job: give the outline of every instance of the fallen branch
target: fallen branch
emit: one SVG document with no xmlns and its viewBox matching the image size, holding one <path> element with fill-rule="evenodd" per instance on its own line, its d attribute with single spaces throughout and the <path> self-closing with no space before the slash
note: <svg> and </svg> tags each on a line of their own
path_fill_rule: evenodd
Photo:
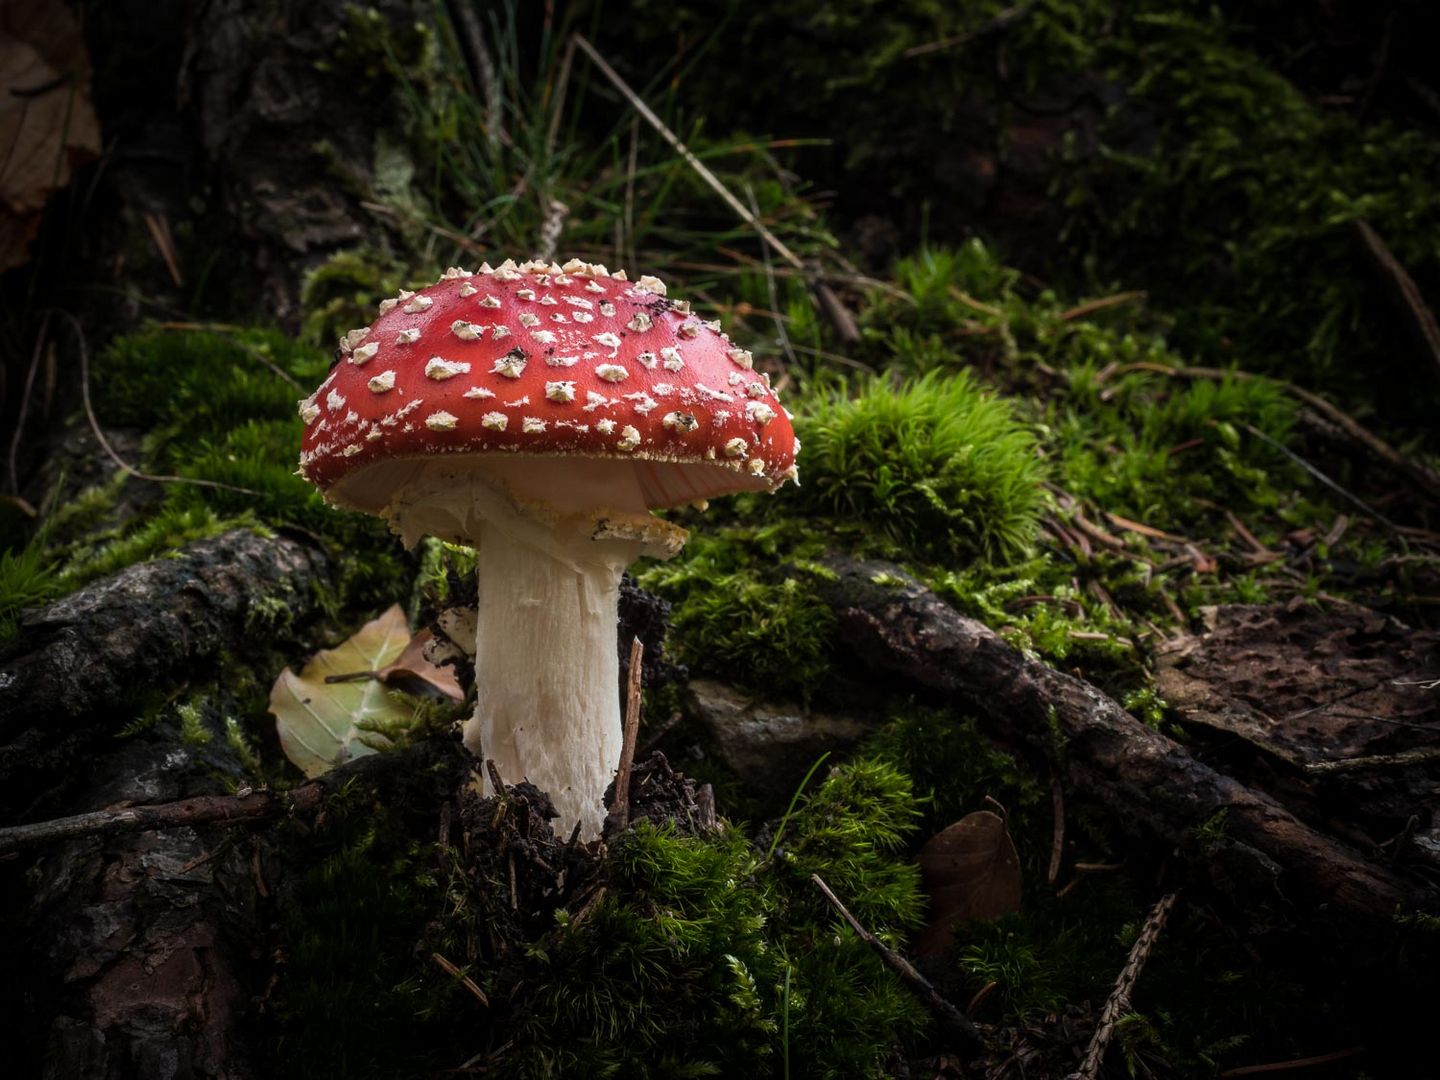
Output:
<svg viewBox="0 0 1440 1080">
<path fill-rule="evenodd" d="M 308 609 L 314 590 L 328 585 L 326 557 L 317 548 L 287 536 L 264 537 L 251 529 L 240 528 L 189 545 L 169 557 L 134 565 L 22 617 L 22 652 L 0 661 L 0 739 L 8 740 L 30 727 L 51 736 L 94 713 L 105 713 L 136 686 L 158 683 L 176 671 L 190 670 L 243 637 L 260 598 L 284 597 L 298 615 Z M 9 746 L 0 748 L 0 778 L 4 778 Z M 16 758 L 15 768 L 34 767 Z"/>
<path fill-rule="evenodd" d="M 954 1041 L 955 1048 L 969 1061 L 985 1050 L 983 1038 L 968 1017 L 936 991 L 933 985 L 927 980 L 902 956 L 887 946 L 872 934 L 858 921 L 833 892 L 819 874 L 811 874 L 811 879 L 832 906 L 859 937 L 878 954 L 883 961 L 925 1005 Z"/>
<path fill-rule="evenodd" d="M 117 806 L 97 811 L 50 820 L 0 828 L 0 856 L 30 848 L 91 836 L 111 836 L 129 833 L 211 825 L 238 825 L 261 822 L 283 817 L 311 817 L 321 813 L 327 796 L 356 784 L 397 789 L 403 783 L 432 784 L 448 770 L 456 769 L 455 761 L 469 762 L 447 739 L 422 740 L 401 751 L 358 757 L 290 790 L 244 790 L 233 795 L 205 795 L 163 803 Z"/>
<path fill-rule="evenodd" d="M 1286 901 L 1298 910 L 1372 929 L 1389 924 L 1397 910 L 1440 910 L 1440 897 L 1431 885 L 1366 860 L 1339 841 L 1315 831 L 1269 797 L 1211 769 L 1173 740 L 1139 722 L 1094 686 L 1023 655 L 978 621 L 965 617 L 891 564 L 843 559 L 829 562 L 837 577 L 825 588 L 842 644 L 872 668 L 939 695 L 976 715 L 997 738 L 1023 745 L 1053 762 L 1076 792 L 1106 806 L 1121 827 L 1150 841 L 1177 847 L 1209 891 L 1227 896 L 1240 907 Z"/>
</svg>

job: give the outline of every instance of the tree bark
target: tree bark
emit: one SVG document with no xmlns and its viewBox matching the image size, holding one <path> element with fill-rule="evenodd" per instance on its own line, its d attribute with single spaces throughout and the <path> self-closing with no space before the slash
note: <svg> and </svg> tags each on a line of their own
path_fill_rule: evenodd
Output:
<svg viewBox="0 0 1440 1080">
<path fill-rule="evenodd" d="M 74 812 L 86 808 L 62 804 L 77 775 L 104 767 L 95 755 L 112 748 L 118 707 L 158 687 L 182 683 L 226 649 L 242 645 L 253 631 L 283 644 L 287 634 L 272 626 L 262 610 L 262 601 L 269 601 L 294 624 L 302 623 L 327 575 L 327 559 L 314 547 L 284 536 L 267 537 L 243 528 L 191 545 L 177 556 L 135 565 L 25 617 L 21 627 L 24 652 L 0 660 L 0 808 L 10 820 Z"/>
<path fill-rule="evenodd" d="M 16 1075 L 74 1078 L 140 1076 L 257 1077 L 243 1033 L 252 997 L 269 978 L 270 958 L 264 949 L 258 850 L 247 833 L 199 823 L 153 832 L 81 836 L 0 861 L 0 911 L 12 931 L 0 945 L 0 968 L 13 976 L 0 987 L 0 1010 L 25 1019 Z M 204 745 L 184 741 L 169 721 L 129 738 L 117 738 L 130 702 L 210 677 L 223 650 L 243 657 L 262 636 L 267 651 L 294 643 L 327 579 L 327 559 L 297 539 L 238 529 L 192 545 L 175 556 L 135 565 L 24 618 L 23 649 L 0 661 L 0 805 L 5 823 L 215 794 L 251 780 L 218 731 Z"/>
</svg>

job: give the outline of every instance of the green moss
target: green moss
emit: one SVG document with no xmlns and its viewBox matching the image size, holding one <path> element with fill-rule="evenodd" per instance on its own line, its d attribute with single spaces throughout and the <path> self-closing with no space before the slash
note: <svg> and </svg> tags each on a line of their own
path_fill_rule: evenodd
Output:
<svg viewBox="0 0 1440 1080">
<path fill-rule="evenodd" d="M 252 778 L 262 783 L 264 779 L 263 767 L 258 754 L 237 718 L 233 716 L 225 716 L 224 721 L 226 742 L 230 752 Z"/>
<path fill-rule="evenodd" d="M 171 505 L 163 507 L 152 515 L 122 528 L 92 539 L 89 544 L 74 545 L 74 552 L 63 559 L 57 569 L 56 580 L 64 591 L 69 592 L 137 563 L 171 554 L 187 544 L 219 534 L 236 527 L 259 527 L 252 516 L 224 519 L 203 505 Z"/>
<path fill-rule="evenodd" d="M 1048 554 L 1000 569 L 982 563 L 960 571 L 937 571 L 926 575 L 928 585 L 962 612 L 990 625 L 1010 644 L 1054 662 L 1085 660 L 1097 671 L 1136 670 L 1142 655 L 1136 643 L 1145 629 L 1132 613 L 1111 608 L 1092 591 L 1077 586 L 1076 566 Z M 1087 576 L 1117 588 L 1136 572 L 1134 563 L 1121 557 L 1098 559 Z M 1140 596 L 1132 607 L 1144 611 L 1147 597 Z"/>
<path fill-rule="evenodd" d="M 211 741 L 211 733 L 206 726 L 204 715 L 198 702 L 190 701 L 181 704 L 175 709 L 180 721 L 180 738 L 182 742 L 192 746 L 204 746 Z"/>
<path fill-rule="evenodd" d="M 53 566 L 48 565 L 43 552 L 37 547 L 31 546 L 18 551 L 5 551 L 0 554 L 0 645 L 6 644 L 16 635 L 18 618 L 23 609 L 40 606 L 59 592 L 61 587 Z"/>
<path fill-rule="evenodd" d="M 683 555 L 673 562 L 656 564 L 639 575 L 641 586 L 659 593 L 673 604 L 672 623 L 679 659 L 696 670 L 718 674 L 749 687 L 766 687 L 770 693 L 810 693 L 830 671 L 830 646 L 834 615 L 802 578 L 776 579 L 760 567 L 770 562 L 764 538 L 750 531 L 694 538 Z"/>
<path fill-rule="evenodd" d="M 763 863 L 739 829 L 694 838 L 642 823 L 621 839 L 609 857 L 610 886 L 606 898 L 575 925 L 563 917 L 552 943 L 530 950 L 542 981 L 525 999 L 517 1048 L 507 1059 L 512 1074 L 525 1077 L 592 1076 L 682 1077 L 778 1071 L 785 1057 L 794 1075 L 821 1078 L 879 1076 L 892 1048 L 921 1031 L 926 1019 L 912 997 L 833 914 L 808 878 L 819 870 L 866 925 L 888 938 L 918 923 L 921 903 L 915 869 L 899 858 L 919 814 L 907 778 L 886 764 L 860 763 L 839 768 L 796 810 L 779 857 Z"/>
<path fill-rule="evenodd" d="M 326 374 L 327 358 L 270 330 L 239 329 L 185 332 L 147 331 L 115 339 L 101 354 L 95 366 L 94 399 L 102 424 L 145 429 L 143 469 L 199 482 L 164 482 L 160 506 L 142 518 L 106 522 L 122 485 L 152 482 L 119 476 L 63 506 L 43 524 L 29 559 L 39 562 L 57 592 L 67 592 L 140 561 L 165 555 L 190 543 L 238 527 L 298 526 L 331 545 L 340 588 L 326 598 L 332 606 L 346 598 L 391 597 L 403 587 L 404 563 L 382 522 L 367 515 L 337 513 L 325 506 L 313 486 L 294 474 L 301 434 L 294 403 Z M 287 616 L 272 596 L 251 614 L 272 627 Z"/>
<path fill-rule="evenodd" d="M 307 273 L 301 286 L 302 324 L 302 341 L 319 348 L 330 348 L 339 337 L 354 327 L 369 325 L 373 320 L 376 305 L 380 299 L 394 295 L 401 286 L 414 281 L 414 274 L 406 274 L 393 255 L 369 246 L 336 253 L 319 266 Z"/>
<path fill-rule="evenodd" d="M 862 520 L 919 554 L 942 560 L 977 555 L 1000 560 L 1023 553 L 1031 546 L 1044 500 L 1041 485 L 1044 474 L 1031 434 L 1018 422 L 1012 405 L 983 390 L 973 379 L 963 374 L 950 377 L 926 376 L 899 387 L 879 379 L 863 385 L 856 396 L 831 395 L 809 403 L 795 425 L 803 443 L 804 486 L 790 501 L 836 517 Z"/>
<path fill-rule="evenodd" d="M 445 1012 L 443 988 L 428 957 L 415 956 L 427 922 L 439 909 L 443 895 L 433 875 L 431 845 L 409 839 L 395 812 L 342 792 L 328 802 L 323 829 L 291 836 L 293 864 L 304 868 L 298 878 L 283 881 L 279 895 L 280 928 L 287 965 L 274 1010 L 279 1028 L 276 1059 L 280 1075 L 294 1078 L 321 1075 L 369 1078 L 430 1075 L 435 1069 L 464 1060 L 466 1040 L 459 1012 Z"/>
</svg>

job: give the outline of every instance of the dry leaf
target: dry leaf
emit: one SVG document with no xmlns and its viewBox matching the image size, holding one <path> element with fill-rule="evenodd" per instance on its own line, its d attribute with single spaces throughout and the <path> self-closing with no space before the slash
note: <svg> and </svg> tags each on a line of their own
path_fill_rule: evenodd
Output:
<svg viewBox="0 0 1440 1080">
<path fill-rule="evenodd" d="M 457 703 L 464 699 L 464 693 L 457 680 L 453 666 L 438 666 L 426 656 L 435 637 L 428 628 L 416 633 L 396 660 L 382 669 L 375 670 L 374 674 L 389 686 L 417 695 L 448 698 Z"/>
<path fill-rule="evenodd" d="M 915 944 L 915 953 L 923 957 L 942 953 L 952 942 L 954 925 L 963 922 L 992 920 L 1020 909 L 1022 882 L 1018 856 L 1003 818 L 989 811 L 976 811 L 943 830 L 925 844 L 918 857 L 923 883 L 930 900 L 930 921 Z"/>
<path fill-rule="evenodd" d="M 100 150 L 99 124 L 89 98 L 90 68 L 81 29 L 66 5 L 52 0 L 8 0 L 0 5 L 0 271 L 26 263 L 29 244 L 38 229 L 44 207 L 52 194 L 69 182 L 73 168 L 97 157 Z"/>
<path fill-rule="evenodd" d="M 372 729 L 409 724 L 413 710 L 390 692 L 384 683 L 370 677 L 327 683 L 326 677 L 378 672 L 399 660 L 412 639 L 405 616 L 398 604 L 364 626 L 341 646 L 316 654 L 297 676 L 287 667 L 272 686 L 269 709 L 275 716 L 282 750 L 310 779 L 347 760 L 375 752 L 377 746 L 387 742 Z"/>
</svg>

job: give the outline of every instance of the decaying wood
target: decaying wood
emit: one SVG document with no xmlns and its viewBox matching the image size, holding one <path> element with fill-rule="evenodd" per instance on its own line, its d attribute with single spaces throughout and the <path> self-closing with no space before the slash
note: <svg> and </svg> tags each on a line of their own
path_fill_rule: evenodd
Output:
<svg viewBox="0 0 1440 1080">
<path fill-rule="evenodd" d="M 112 808 L 53 820 L 0 828 L 0 855 L 35 846 L 87 836 L 113 835 L 119 833 L 214 824 L 228 824 L 262 820 L 277 816 L 295 805 L 293 798 L 267 790 L 234 795 L 199 796 L 170 803 Z M 312 794 L 302 787 L 295 795 Z"/>
<path fill-rule="evenodd" d="M 20 819 L 93 809 L 95 805 L 66 805 L 53 797 L 94 757 L 101 734 L 108 740 L 130 716 L 117 716 L 117 707 L 154 687 L 174 685 L 260 633 L 280 645 L 298 629 L 327 579 L 327 560 L 317 548 L 299 540 L 238 529 L 191 545 L 174 556 L 137 564 L 24 617 L 20 651 L 0 659 L 0 812 Z M 286 631 L 272 630 L 262 613 L 267 602 L 287 612 Z M 44 807 L 31 806 L 41 796 L 52 800 Z"/>
<path fill-rule="evenodd" d="M 191 545 L 173 557 L 137 564 L 24 617 L 21 627 L 25 652 L 0 661 L 0 738 L 9 738 L 23 728 L 43 722 L 69 722 L 106 710 L 129 692 L 211 657 L 242 639 L 262 600 L 268 599 L 297 608 L 309 608 L 312 588 L 325 578 L 326 559 L 314 546 L 283 536 L 266 537 L 250 529 L 237 529 Z"/>
<path fill-rule="evenodd" d="M 1197 885 L 1252 911 L 1271 906 L 1368 929 L 1389 923 L 1398 910 L 1440 910 L 1435 890 L 1425 883 L 1369 861 L 1297 819 L 1275 801 L 1208 767 L 1173 740 L 1139 722 L 1096 687 L 1024 656 L 981 623 L 964 616 L 891 564 L 843 559 L 829 563 L 837 578 L 826 588 L 843 644 L 872 668 L 932 692 L 975 714 L 991 735 L 1054 761 L 1075 791 L 1104 805 L 1120 826 L 1147 840 L 1175 846 L 1196 870 Z"/>
<path fill-rule="evenodd" d="M 24 1046 L 44 1060 L 21 1059 L 14 1074 L 69 1080 L 99 1080 L 121 1076 L 265 1077 L 269 1052 L 255 1042 L 253 999 L 274 976 L 273 899 L 300 872 L 276 823 L 282 813 L 300 829 L 321 821 L 332 803 L 325 796 L 343 789 L 348 806 L 364 806 L 367 800 L 409 817 L 406 828 L 420 829 L 465 776 L 471 761 L 456 741 L 437 737 L 391 753 L 361 757 L 285 794 L 259 792 L 237 797 L 194 798 L 109 814 L 120 824 L 103 832 L 75 833 L 92 822 L 69 822 L 72 834 L 0 861 L 0 885 L 18 901 L 6 914 L 13 931 L 0 945 L 0 968 L 13 976 L 2 1001 L 13 1022 L 34 1033 Z M 160 745 L 160 761 L 130 781 L 119 766 L 96 798 L 153 789 L 165 797 L 196 783 L 217 783 L 203 762 L 188 768 Z M 246 829 L 234 815 L 252 814 Z"/>
</svg>

